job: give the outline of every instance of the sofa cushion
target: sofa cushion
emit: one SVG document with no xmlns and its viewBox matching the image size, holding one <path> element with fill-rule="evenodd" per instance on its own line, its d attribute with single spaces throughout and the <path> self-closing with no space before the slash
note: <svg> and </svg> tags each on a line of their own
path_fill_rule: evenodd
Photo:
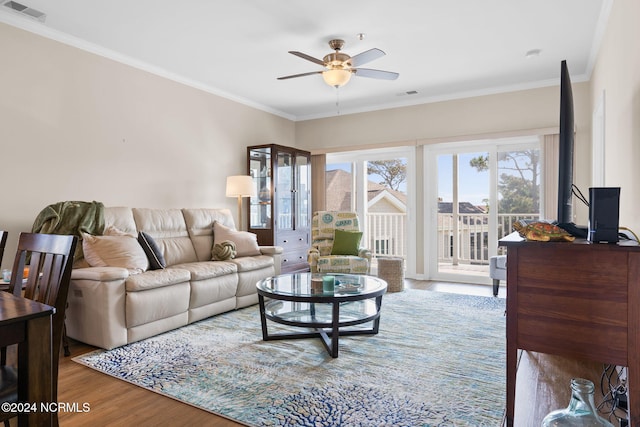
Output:
<svg viewBox="0 0 640 427">
<path fill-rule="evenodd" d="M 257 236 L 253 233 L 233 230 L 216 221 L 213 226 L 214 240 L 214 246 L 228 240 L 234 242 L 236 247 L 236 258 L 247 256 L 256 256 L 261 254 L 257 241 Z"/>
<path fill-rule="evenodd" d="M 191 322 L 196 318 L 202 319 L 208 315 L 212 315 L 235 308 L 235 303 L 238 284 L 238 274 L 230 274 L 191 282 L 190 286 L 191 290 L 189 306 L 190 313 L 189 318 Z M 196 309 L 196 313 L 192 312 Z"/>
<path fill-rule="evenodd" d="M 272 267 L 274 263 L 273 257 L 264 255 L 259 256 L 236 258 L 228 261 L 237 265 L 237 272 L 243 272 L 256 270 L 268 267 Z"/>
<path fill-rule="evenodd" d="M 135 335 L 139 338 L 151 336 L 166 330 L 177 325 L 182 326 L 186 325 L 188 321 L 188 317 L 187 312 L 189 304 L 190 292 L 190 286 L 188 282 L 183 283 L 159 289 L 150 289 L 143 292 L 127 292 L 125 302 L 126 326 L 129 330 L 128 333 L 130 341 L 133 327 L 140 326 L 154 322 L 158 322 L 162 324 L 169 320 L 168 325 L 160 325 L 152 331 L 145 332 Z M 156 270 L 149 273 L 161 272 L 163 273 L 168 270 Z M 178 318 L 176 322 L 170 321 L 174 316 Z"/>
<path fill-rule="evenodd" d="M 237 267 L 233 262 L 219 261 L 213 262 L 209 261 L 199 262 L 180 264 L 171 267 L 170 269 L 174 268 L 189 271 L 191 280 L 194 281 L 202 280 L 225 275 L 232 274 L 237 272 Z"/>
<path fill-rule="evenodd" d="M 102 234 L 102 235 L 107 236 L 123 236 L 136 237 L 136 233 L 134 232 L 126 232 L 112 225 L 108 225 L 110 226 L 106 226 Z"/>
<path fill-rule="evenodd" d="M 356 274 L 366 274 L 369 269 L 369 263 L 367 259 L 355 256 L 319 256 L 317 264 L 317 271 L 320 273 L 333 273 Z"/>
<path fill-rule="evenodd" d="M 143 231 L 150 235 L 157 243 L 160 247 L 165 258 L 167 266 L 197 261 L 196 253 L 188 233 L 181 209 L 161 209 L 133 208 L 133 214 L 138 231 Z"/>
<path fill-rule="evenodd" d="M 135 237 L 127 235 L 117 235 L 95 236 L 89 234 L 83 233 L 83 250 L 86 261 L 93 267 L 120 267 L 125 268 L 133 272 L 142 272 L 147 270 L 149 266 L 149 262 L 142 248 Z"/>
<path fill-rule="evenodd" d="M 132 209 L 128 207 L 104 207 L 105 226 L 105 230 L 110 226 L 114 227 L 128 234 L 135 235 L 137 234 L 137 230 L 133 215 Z"/>
<path fill-rule="evenodd" d="M 144 232 L 138 232 L 138 241 L 143 249 L 146 255 L 149 260 L 151 270 L 163 269 L 166 265 L 166 262 L 162 253 L 161 249 L 155 241 L 151 236 Z"/>
<path fill-rule="evenodd" d="M 127 292 L 141 291 L 189 282 L 191 276 L 188 270 L 170 268 L 172 269 L 152 270 L 148 271 L 142 274 L 134 275 L 128 277 L 125 282 L 125 287 Z"/>
<path fill-rule="evenodd" d="M 218 222 L 232 229 L 235 229 L 233 217 L 229 209 L 185 209 L 182 210 L 187 229 L 196 252 L 198 261 L 206 261 L 211 260 L 213 243 L 213 226 L 214 222 Z"/>
<path fill-rule="evenodd" d="M 338 229 L 350 231 L 359 231 L 359 222 L 357 214 L 354 212 L 332 211 L 319 211 L 314 214 L 312 221 L 312 239 L 334 239 L 334 230 Z"/>
</svg>

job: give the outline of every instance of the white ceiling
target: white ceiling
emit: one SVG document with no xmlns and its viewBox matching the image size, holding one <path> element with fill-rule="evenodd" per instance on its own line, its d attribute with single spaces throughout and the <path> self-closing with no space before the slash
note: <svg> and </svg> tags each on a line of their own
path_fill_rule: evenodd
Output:
<svg viewBox="0 0 640 427">
<path fill-rule="evenodd" d="M 362 0 L 335 0 L 313 1 L 291 0 L 133 0 L 17 0 L 48 15 L 44 23 L 21 15 L 4 6 L 0 6 L 0 21 L 97 53 L 294 120 L 300 120 L 464 97 L 559 84 L 560 61 L 566 59 L 574 82 L 588 79 L 612 0 Z M 320 59 L 331 50 L 326 43 L 335 37 L 347 41 L 343 51 L 351 56 L 374 47 L 381 49 L 388 55 L 364 65 L 369 68 L 398 72 L 401 76 L 394 81 L 355 77 L 337 93 L 317 75 L 278 81 L 279 76 L 319 70 L 320 66 L 286 52 L 296 50 Z M 528 58 L 524 55 L 533 48 L 541 51 L 538 57 Z M 358 40 L 357 33 L 365 33 L 365 39 Z"/>
</svg>

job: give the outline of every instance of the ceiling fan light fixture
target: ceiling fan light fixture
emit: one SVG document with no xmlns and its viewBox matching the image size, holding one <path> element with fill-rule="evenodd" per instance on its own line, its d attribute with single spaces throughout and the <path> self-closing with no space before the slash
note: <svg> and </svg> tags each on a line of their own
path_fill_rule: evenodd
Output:
<svg viewBox="0 0 640 427">
<path fill-rule="evenodd" d="M 326 84 L 337 88 L 342 86 L 349 82 L 352 74 L 351 70 L 345 69 L 330 69 L 321 73 Z"/>
<path fill-rule="evenodd" d="M 298 51 L 289 51 L 289 53 L 311 62 L 324 67 L 324 71 L 315 71 L 279 77 L 276 79 L 283 80 L 312 75 L 322 74 L 324 80 L 327 85 L 338 88 L 347 84 L 353 74 L 363 77 L 387 80 L 396 80 L 400 74 L 393 72 L 363 68 L 358 68 L 359 66 L 384 56 L 385 54 L 382 50 L 375 48 L 362 52 L 352 57 L 340 51 L 344 44 L 344 40 L 334 39 L 329 42 L 330 47 L 335 51 L 324 56 L 322 60 L 316 58 Z"/>
</svg>

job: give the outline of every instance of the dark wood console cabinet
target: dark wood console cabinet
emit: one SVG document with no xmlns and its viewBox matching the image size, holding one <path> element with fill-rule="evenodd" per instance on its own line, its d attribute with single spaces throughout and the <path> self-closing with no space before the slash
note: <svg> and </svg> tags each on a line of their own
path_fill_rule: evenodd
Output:
<svg viewBox="0 0 640 427">
<path fill-rule="evenodd" d="M 516 383 L 517 353 L 519 349 L 594 361 L 627 367 L 629 394 L 629 426 L 640 427 L 640 247 L 636 244 L 591 244 L 582 239 L 571 242 L 525 242 L 516 232 L 500 240 L 499 245 L 507 247 L 507 427 L 513 426 Z"/>
</svg>

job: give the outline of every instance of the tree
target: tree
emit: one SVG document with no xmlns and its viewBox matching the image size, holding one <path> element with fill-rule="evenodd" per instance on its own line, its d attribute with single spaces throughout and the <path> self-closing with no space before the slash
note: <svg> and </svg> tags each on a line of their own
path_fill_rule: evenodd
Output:
<svg viewBox="0 0 640 427">
<path fill-rule="evenodd" d="M 502 152 L 498 153 L 498 159 L 500 170 L 512 172 L 505 172 L 500 174 L 498 185 L 498 190 L 501 196 L 499 203 L 499 212 L 506 213 L 534 213 L 539 211 L 539 150 L 531 149 L 529 150 Z M 481 155 L 470 160 L 470 165 L 480 171 L 488 170 L 488 156 Z"/>
<path fill-rule="evenodd" d="M 391 160 L 373 161 L 367 162 L 367 175 L 379 175 L 382 179 L 382 181 L 378 183 L 394 190 L 399 190 L 400 184 L 406 181 L 406 162 L 399 159 Z"/>
</svg>

